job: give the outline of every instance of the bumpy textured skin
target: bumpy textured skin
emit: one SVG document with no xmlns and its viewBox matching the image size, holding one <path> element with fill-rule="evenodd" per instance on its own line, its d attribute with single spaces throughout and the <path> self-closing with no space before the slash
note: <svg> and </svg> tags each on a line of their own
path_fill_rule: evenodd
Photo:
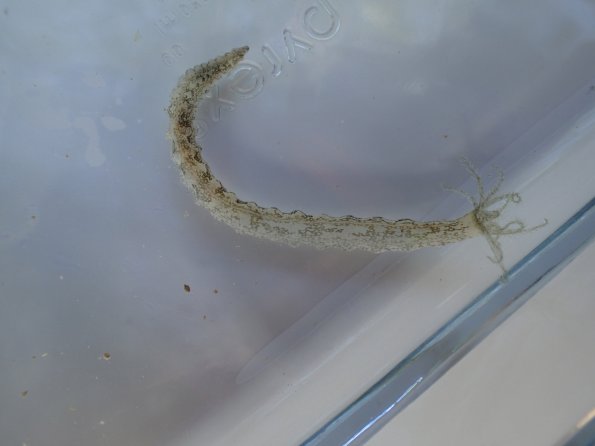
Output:
<svg viewBox="0 0 595 446">
<path fill-rule="evenodd" d="M 480 201 L 473 211 L 455 220 L 420 222 L 409 219 L 397 220 L 388 220 L 381 217 L 357 218 L 352 216 L 334 217 L 326 215 L 313 216 L 297 210 L 287 213 L 275 208 L 264 208 L 255 203 L 241 200 L 232 192 L 227 190 L 218 179 L 214 177 L 208 165 L 203 158 L 202 149 L 196 141 L 196 131 L 193 125 L 198 104 L 212 85 L 236 66 L 248 51 L 249 47 L 241 47 L 187 70 L 172 93 L 171 105 L 168 110 L 171 121 L 169 135 L 173 142 L 173 158 L 181 170 L 184 183 L 192 190 L 198 203 L 208 209 L 216 219 L 227 224 L 240 233 L 284 243 L 292 246 L 309 245 L 322 249 L 335 248 L 346 250 L 363 250 L 377 253 L 385 251 L 408 251 L 430 246 L 441 246 L 484 234 L 486 230 L 485 223 L 495 217 L 494 213 L 486 214 L 486 221 L 481 221 L 483 209 Z"/>
</svg>

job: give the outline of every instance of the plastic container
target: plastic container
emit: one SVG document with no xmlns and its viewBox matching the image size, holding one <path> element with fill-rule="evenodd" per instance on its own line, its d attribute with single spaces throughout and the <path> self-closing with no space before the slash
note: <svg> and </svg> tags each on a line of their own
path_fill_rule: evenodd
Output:
<svg viewBox="0 0 595 446">
<path fill-rule="evenodd" d="M 217 176 L 242 198 L 288 210 L 417 219 L 452 218 L 470 210 L 467 202 L 441 185 L 456 186 L 474 193 L 474 185 L 458 159 L 465 155 L 487 176 L 495 165 L 505 170 L 504 190 L 521 192 L 524 200 L 509 213 L 531 225 L 549 219 L 547 228 L 502 240 L 506 265 L 513 265 L 593 196 L 595 73 L 595 5 L 585 1 L 521 0 L 513 4 L 494 1 L 474 2 L 301 0 L 296 2 L 223 0 L 75 3 L 4 1 L 0 15 L 0 427 L 5 444 L 45 445 L 298 445 L 356 398 L 498 277 L 501 271 L 485 257 L 491 253 L 481 237 L 446 248 L 379 255 L 292 248 L 235 234 L 194 203 L 170 158 L 166 107 L 178 77 L 188 68 L 245 43 L 252 48 L 234 82 L 222 83 L 200 111 L 199 127 L 205 156 Z"/>
</svg>

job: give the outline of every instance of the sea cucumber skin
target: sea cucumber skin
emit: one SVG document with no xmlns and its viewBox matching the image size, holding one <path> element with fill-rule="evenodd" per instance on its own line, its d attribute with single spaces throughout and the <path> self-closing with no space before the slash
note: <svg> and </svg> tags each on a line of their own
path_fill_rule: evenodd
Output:
<svg viewBox="0 0 595 446">
<path fill-rule="evenodd" d="M 441 246 L 485 234 L 485 227 L 478 220 L 478 208 L 455 220 L 420 222 L 409 219 L 389 220 L 381 217 L 361 218 L 350 216 L 336 217 L 325 215 L 312 216 L 301 211 L 283 212 L 276 208 L 264 208 L 253 202 L 247 202 L 238 198 L 235 193 L 228 191 L 212 173 L 202 154 L 203 150 L 196 140 L 196 131 L 193 125 L 198 105 L 212 85 L 236 66 L 248 51 L 248 47 L 241 47 L 187 70 L 172 93 L 172 101 L 168 110 L 171 124 L 169 134 L 173 142 L 172 157 L 180 169 L 184 183 L 191 189 L 198 204 L 208 209 L 214 218 L 225 223 L 240 233 L 287 244 L 291 246 L 308 245 L 321 249 L 336 248 L 347 250 L 363 250 L 377 253 L 387 251 L 408 251 L 431 246 Z"/>
</svg>

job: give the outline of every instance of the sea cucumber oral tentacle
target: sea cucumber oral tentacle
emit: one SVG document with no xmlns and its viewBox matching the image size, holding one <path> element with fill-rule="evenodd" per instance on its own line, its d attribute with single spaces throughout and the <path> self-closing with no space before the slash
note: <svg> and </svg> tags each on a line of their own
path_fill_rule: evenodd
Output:
<svg viewBox="0 0 595 446">
<path fill-rule="evenodd" d="M 377 253 L 387 251 L 409 251 L 424 247 L 446 245 L 484 234 L 494 253 L 493 261 L 502 265 L 502 254 L 498 240 L 499 236 L 522 232 L 526 229 L 521 222 L 515 221 L 503 226 L 498 225 L 496 221 L 507 204 L 521 200 L 518 194 L 496 195 L 502 179 L 490 190 L 486 192 L 479 176 L 471 164 L 465 161 L 465 165 L 472 176 L 476 178 L 479 198 L 465 194 L 474 207 L 472 211 L 455 220 L 437 221 L 391 220 L 380 217 L 362 218 L 351 216 L 336 217 L 325 215 L 309 215 L 301 211 L 284 212 L 274 207 L 266 208 L 255 203 L 241 200 L 215 177 L 203 157 L 203 150 L 196 140 L 197 131 L 194 126 L 198 105 L 212 86 L 242 60 L 249 48 L 244 46 L 189 69 L 184 74 L 173 91 L 169 108 L 170 124 L 169 135 L 173 143 L 172 157 L 181 170 L 183 181 L 192 191 L 198 204 L 208 209 L 214 218 L 227 224 L 240 233 L 284 243 L 291 246 L 310 245 L 319 248 L 339 248 L 345 250 L 362 250 Z"/>
</svg>

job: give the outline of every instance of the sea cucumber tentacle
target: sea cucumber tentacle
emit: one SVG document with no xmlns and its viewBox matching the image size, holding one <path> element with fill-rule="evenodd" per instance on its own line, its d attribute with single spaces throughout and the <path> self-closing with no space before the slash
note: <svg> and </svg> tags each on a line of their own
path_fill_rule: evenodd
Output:
<svg viewBox="0 0 595 446">
<path fill-rule="evenodd" d="M 437 221 L 391 220 L 380 217 L 360 218 L 349 215 L 340 217 L 324 215 L 309 215 L 301 211 L 284 212 L 274 207 L 265 208 L 255 203 L 241 200 L 215 177 L 203 157 L 201 146 L 197 142 L 194 121 L 199 103 L 211 87 L 241 61 L 249 48 L 244 46 L 189 69 L 181 78 L 173 91 L 169 108 L 170 124 L 169 135 L 173 142 L 172 157 L 180 169 L 184 183 L 191 189 L 197 202 L 208 209 L 216 219 L 227 224 L 240 233 L 284 243 L 292 246 L 309 245 L 319 248 L 338 248 L 346 250 L 363 250 L 377 253 L 385 251 L 409 251 L 424 247 L 446 245 L 480 235 L 485 236 L 493 252 L 492 260 L 502 266 L 502 253 L 498 240 L 501 235 L 515 234 L 526 230 L 522 222 L 515 221 L 500 227 L 496 221 L 507 204 L 521 201 L 517 193 L 497 195 L 502 179 L 501 175 L 495 186 L 486 192 L 479 174 L 468 161 L 462 161 L 477 183 L 478 197 L 459 191 L 474 205 L 472 211 L 455 220 Z"/>
<path fill-rule="evenodd" d="M 453 188 L 444 188 L 447 190 L 458 193 L 468 199 L 474 207 L 473 211 L 478 225 L 492 252 L 492 256 L 488 256 L 489 260 L 499 265 L 503 273 L 503 277 L 506 277 L 507 272 L 503 263 L 503 254 L 499 239 L 502 235 L 510 235 L 531 232 L 548 224 L 548 220 L 544 218 L 544 222 L 535 226 L 527 228 L 523 222 L 517 219 L 511 221 L 501 226 L 497 220 L 510 203 L 517 204 L 521 202 L 521 196 L 517 193 L 509 193 L 497 195 L 504 179 L 502 170 L 497 170 L 497 180 L 494 186 L 486 193 L 481 177 L 475 168 L 468 159 L 462 158 L 461 162 L 476 182 L 479 198 L 477 199 L 466 192 Z M 500 205 L 494 208 L 496 204 Z"/>
</svg>

